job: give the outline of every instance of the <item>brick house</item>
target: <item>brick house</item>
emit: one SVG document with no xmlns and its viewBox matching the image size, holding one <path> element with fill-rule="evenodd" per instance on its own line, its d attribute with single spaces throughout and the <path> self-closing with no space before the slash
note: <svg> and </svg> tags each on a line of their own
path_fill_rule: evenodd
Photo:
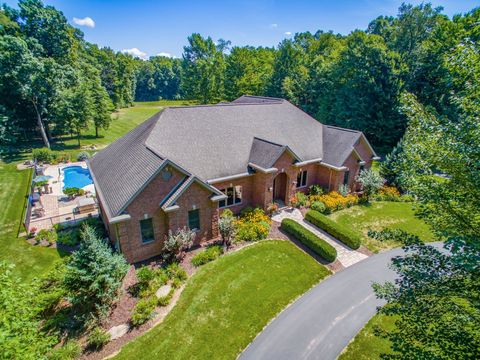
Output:
<svg viewBox="0 0 480 360">
<path fill-rule="evenodd" d="M 236 213 L 246 206 L 266 207 L 273 202 L 286 203 L 298 191 L 306 191 L 311 184 L 318 184 L 333 191 L 343 184 L 347 184 L 352 191 L 358 189 L 354 179 L 362 168 L 369 169 L 376 154 L 361 132 L 324 125 L 284 99 L 249 96 L 243 96 L 233 102 L 213 105 L 166 108 L 94 156 L 88 163 L 96 188 L 100 210 L 111 240 L 121 251 L 129 262 L 137 262 L 159 254 L 168 231 L 184 227 L 196 230 L 196 243 L 218 237 L 217 223 L 219 214 L 227 207 Z"/>
</svg>

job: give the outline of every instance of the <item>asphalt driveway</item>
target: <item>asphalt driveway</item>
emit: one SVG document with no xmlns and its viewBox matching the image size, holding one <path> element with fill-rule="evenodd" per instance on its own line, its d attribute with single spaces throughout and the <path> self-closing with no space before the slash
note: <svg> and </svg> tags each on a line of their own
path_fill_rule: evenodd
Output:
<svg viewBox="0 0 480 360">
<path fill-rule="evenodd" d="M 336 359 L 341 352 L 376 312 L 377 306 L 382 305 L 383 301 L 377 299 L 371 286 L 373 282 L 394 281 L 396 274 L 387 267 L 391 258 L 404 252 L 400 249 L 395 249 L 390 251 L 373 256 L 345 269 L 322 282 L 304 295 L 284 311 L 273 321 L 262 332 L 245 350 L 240 356 L 241 360 L 257 359 L 320 359 L 325 360 Z"/>
</svg>

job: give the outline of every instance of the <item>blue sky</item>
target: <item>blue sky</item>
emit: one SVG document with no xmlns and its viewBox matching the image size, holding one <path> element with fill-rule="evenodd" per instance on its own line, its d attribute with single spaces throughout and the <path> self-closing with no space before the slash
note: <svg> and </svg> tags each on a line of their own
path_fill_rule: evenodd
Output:
<svg viewBox="0 0 480 360">
<path fill-rule="evenodd" d="M 86 40 L 104 46 L 109 46 L 115 50 L 129 50 L 145 57 L 162 53 L 180 57 L 188 35 L 195 32 L 210 36 L 215 40 L 221 38 L 232 41 L 233 45 L 276 46 L 283 38 L 291 36 L 296 32 L 321 30 L 344 34 L 356 29 L 365 29 L 370 21 L 380 15 L 395 15 L 402 1 L 386 0 L 338 0 L 334 1 L 280 0 L 237 0 L 207 1 L 181 0 L 177 1 L 111 0 L 43 0 L 47 4 L 52 5 L 63 12 L 69 21 L 84 32 Z M 468 11 L 480 4 L 479 0 L 444 0 L 442 1 L 431 1 L 434 6 L 443 6 L 446 14 L 450 16 Z M 6 0 L 7 5 L 16 6 L 16 1 Z M 410 1 L 416 5 L 422 1 Z"/>
</svg>

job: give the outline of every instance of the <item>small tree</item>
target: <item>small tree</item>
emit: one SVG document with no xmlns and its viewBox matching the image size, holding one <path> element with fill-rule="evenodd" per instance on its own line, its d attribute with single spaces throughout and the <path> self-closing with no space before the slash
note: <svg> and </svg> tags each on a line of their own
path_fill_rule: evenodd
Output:
<svg viewBox="0 0 480 360">
<path fill-rule="evenodd" d="M 385 181 L 377 172 L 370 170 L 364 170 L 357 176 L 356 180 L 361 183 L 364 194 L 367 200 L 374 194 L 378 192 L 379 189 L 383 186 Z"/>
<path fill-rule="evenodd" d="M 226 250 L 231 245 L 231 241 L 234 235 L 235 231 L 235 224 L 233 214 L 229 212 L 224 211 L 218 222 L 218 227 L 222 240 L 222 244 Z"/>
<path fill-rule="evenodd" d="M 74 306 L 78 306 L 84 315 L 92 315 L 95 317 L 101 317 L 106 315 L 110 306 L 115 299 L 122 280 L 128 270 L 128 265 L 121 254 L 114 253 L 105 241 L 98 236 L 94 228 L 86 225 L 82 229 L 81 235 L 82 241 L 79 250 L 73 253 L 71 260 L 67 265 L 67 269 L 65 277 L 65 286 L 71 292 L 70 300 Z"/>
<path fill-rule="evenodd" d="M 183 258 L 185 250 L 191 247 L 193 243 L 193 239 L 195 238 L 195 232 L 185 227 L 177 230 L 174 234 L 170 229 L 168 235 L 165 239 L 163 247 L 163 256 L 166 261 L 180 260 Z"/>
</svg>

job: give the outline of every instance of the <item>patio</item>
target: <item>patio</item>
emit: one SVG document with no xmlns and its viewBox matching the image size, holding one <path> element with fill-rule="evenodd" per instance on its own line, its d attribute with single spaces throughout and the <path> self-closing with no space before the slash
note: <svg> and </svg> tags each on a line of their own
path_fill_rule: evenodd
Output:
<svg viewBox="0 0 480 360">
<path fill-rule="evenodd" d="M 27 215 L 29 222 L 28 229 L 36 228 L 38 230 L 51 228 L 56 224 L 74 224 L 89 217 L 95 217 L 99 215 L 95 197 L 94 184 L 84 187 L 85 195 L 70 198 L 63 193 L 63 177 L 61 169 L 67 166 L 85 166 L 84 162 L 56 165 L 47 165 L 42 168 L 43 175 L 48 178 L 48 184 L 39 188 L 35 185 L 31 195 L 32 203 L 30 211 Z"/>
</svg>

